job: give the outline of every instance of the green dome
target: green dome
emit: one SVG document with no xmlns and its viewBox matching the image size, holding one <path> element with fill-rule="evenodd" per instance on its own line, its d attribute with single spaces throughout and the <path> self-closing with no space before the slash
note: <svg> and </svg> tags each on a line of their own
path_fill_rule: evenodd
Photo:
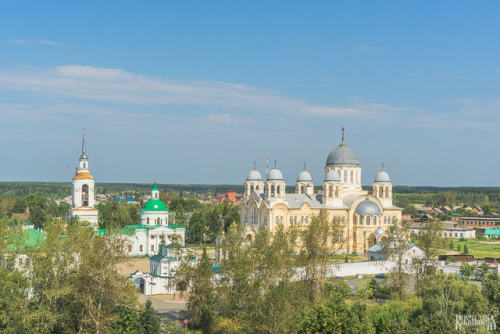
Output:
<svg viewBox="0 0 500 334">
<path fill-rule="evenodd" d="M 144 205 L 142 209 L 144 211 L 167 211 L 168 209 L 164 203 L 161 200 L 157 199 L 149 199 Z"/>
</svg>

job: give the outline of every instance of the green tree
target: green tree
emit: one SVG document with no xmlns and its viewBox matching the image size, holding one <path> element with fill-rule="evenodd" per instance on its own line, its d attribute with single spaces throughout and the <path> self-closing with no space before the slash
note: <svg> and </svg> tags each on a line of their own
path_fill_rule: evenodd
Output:
<svg viewBox="0 0 500 334">
<path fill-rule="evenodd" d="M 140 333 L 149 334 L 157 334 L 160 330 L 161 323 L 159 318 L 156 314 L 154 309 L 153 309 L 151 300 L 149 298 L 145 305 L 144 311 L 142 313 L 140 317 L 140 322 L 142 331 Z"/>
<path fill-rule="evenodd" d="M 214 276 L 210 261 L 205 248 L 204 251 L 194 275 L 192 285 L 192 292 L 190 295 L 188 305 L 188 309 L 191 314 L 191 320 L 189 324 L 191 328 L 199 329 L 204 333 L 209 333 L 215 322 L 216 316 L 216 299 L 214 281 Z"/>
</svg>

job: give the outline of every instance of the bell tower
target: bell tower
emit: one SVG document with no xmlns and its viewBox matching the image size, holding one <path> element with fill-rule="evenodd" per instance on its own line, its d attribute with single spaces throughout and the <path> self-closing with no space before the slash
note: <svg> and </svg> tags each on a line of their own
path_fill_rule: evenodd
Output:
<svg viewBox="0 0 500 334">
<path fill-rule="evenodd" d="M 98 227 L 98 213 L 96 208 L 95 210 L 95 195 L 94 191 L 95 187 L 94 177 L 90 174 L 89 165 L 89 160 L 86 153 L 86 144 L 85 140 L 86 132 L 83 128 L 82 137 L 82 150 L 79 161 L 73 181 L 72 206 L 69 215 L 70 220 L 86 221 L 96 228 Z"/>
</svg>

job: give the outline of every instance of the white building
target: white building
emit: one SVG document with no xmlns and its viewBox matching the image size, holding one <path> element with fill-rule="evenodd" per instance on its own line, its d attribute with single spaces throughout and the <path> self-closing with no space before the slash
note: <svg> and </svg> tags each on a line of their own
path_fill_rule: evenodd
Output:
<svg viewBox="0 0 500 334">
<path fill-rule="evenodd" d="M 449 238 L 458 239 L 462 238 L 469 239 L 475 239 L 476 235 L 475 229 L 469 226 L 465 226 L 459 223 L 451 221 L 444 221 L 440 222 L 442 230 L 440 235 L 444 238 Z M 432 222 L 428 223 L 424 223 L 414 222 L 410 224 L 410 231 L 412 234 L 417 236 L 425 232 L 426 224 L 437 224 Z"/>
<path fill-rule="evenodd" d="M 69 216 L 70 220 L 75 218 L 79 221 L 88 221 L 93 227 L 98 228 L 98 212 L 95 206 L 95 195 L 94 190 L 95 186 L 94 177 L 90 174 L 89 167 L 89 161 L 86 152 L 86 148 L 85 137 L 86 133 L 84 129 L 82 136 L 82 152 L 79 161 L 79 165 L 76 169 L 76 174 L 73 179 L 72 207 L 69 212 Z"/>
<path fill-rule="evenodd" d="M 162 246 L 161 254 L 155 255 L 150 257 L 150 273 L 145 273 L 138 271 L 133 273 L 128 277 L 135 282 L 137 288 L 145 295 L 174 293 L 179 288 L 174 285 L 174 280 L 176 273 L 183 259 L 189 261 L 191 266 L 195 266 L 199 259 L 193 254 L 189 253 L 185 247 L 177 247 L 170 245 Z"/>
<path fill-rule="evenodd" d="M 126 254 L 130 256 L 152 256 L 160 253 L 161 246 L 171 245 L 174 241 L 181 246 L 185 246 L 185 227 L 171 225 L 167 226 L 161 225 L 129 225 L 124 228 L 122 232 L 127 241 L 126 244 Z"/>
</svg>

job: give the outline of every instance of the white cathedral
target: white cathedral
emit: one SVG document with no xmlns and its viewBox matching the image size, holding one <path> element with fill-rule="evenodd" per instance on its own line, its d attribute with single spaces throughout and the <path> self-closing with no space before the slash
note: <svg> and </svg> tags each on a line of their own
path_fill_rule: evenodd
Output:
<svg viewBox="0 0 500 334">
<path fill-rule="evenodd" d="M 319 215 L 320 211 L 324 210 L 331 221 L 335 219 L 341 224 L 340 238 L 341 242 L 338 252 L 343 253 L 364 253 L 382 237 L 389 229 L 391 225 L 400 224 L 402 209 L 392 204 L 392 183 L 389 175 L 382 164 L 382 169 L 377 173 L 374 179 L 372 193 L 362 189 L 361 180 L 362 170 L 360 162 L 354 151 L 345 144 L 342 128 L 342 141 L 340 145 L 331 151 L 326 160 L 326 164 L 324 168 L 324 179 L 321 190 L 316 191 L 311 174 L 305 168 L 298 175 L 294 193 L 286 193 L 286 185 L 282 173 L 275 162 L 274 168 L 270 170 L 266 180 L 262 179 L 260 172 L 255 167 L 249 172 L 245 185 L 244 199 L 240 208 L 241 220 L 247 227 L 247 238 L 251 239 L 260 228 L 264 228 L 274 231 L 280 224 L 286 229 L 292 225 L 304 230 L 313 217 Z"/>
</svg>

